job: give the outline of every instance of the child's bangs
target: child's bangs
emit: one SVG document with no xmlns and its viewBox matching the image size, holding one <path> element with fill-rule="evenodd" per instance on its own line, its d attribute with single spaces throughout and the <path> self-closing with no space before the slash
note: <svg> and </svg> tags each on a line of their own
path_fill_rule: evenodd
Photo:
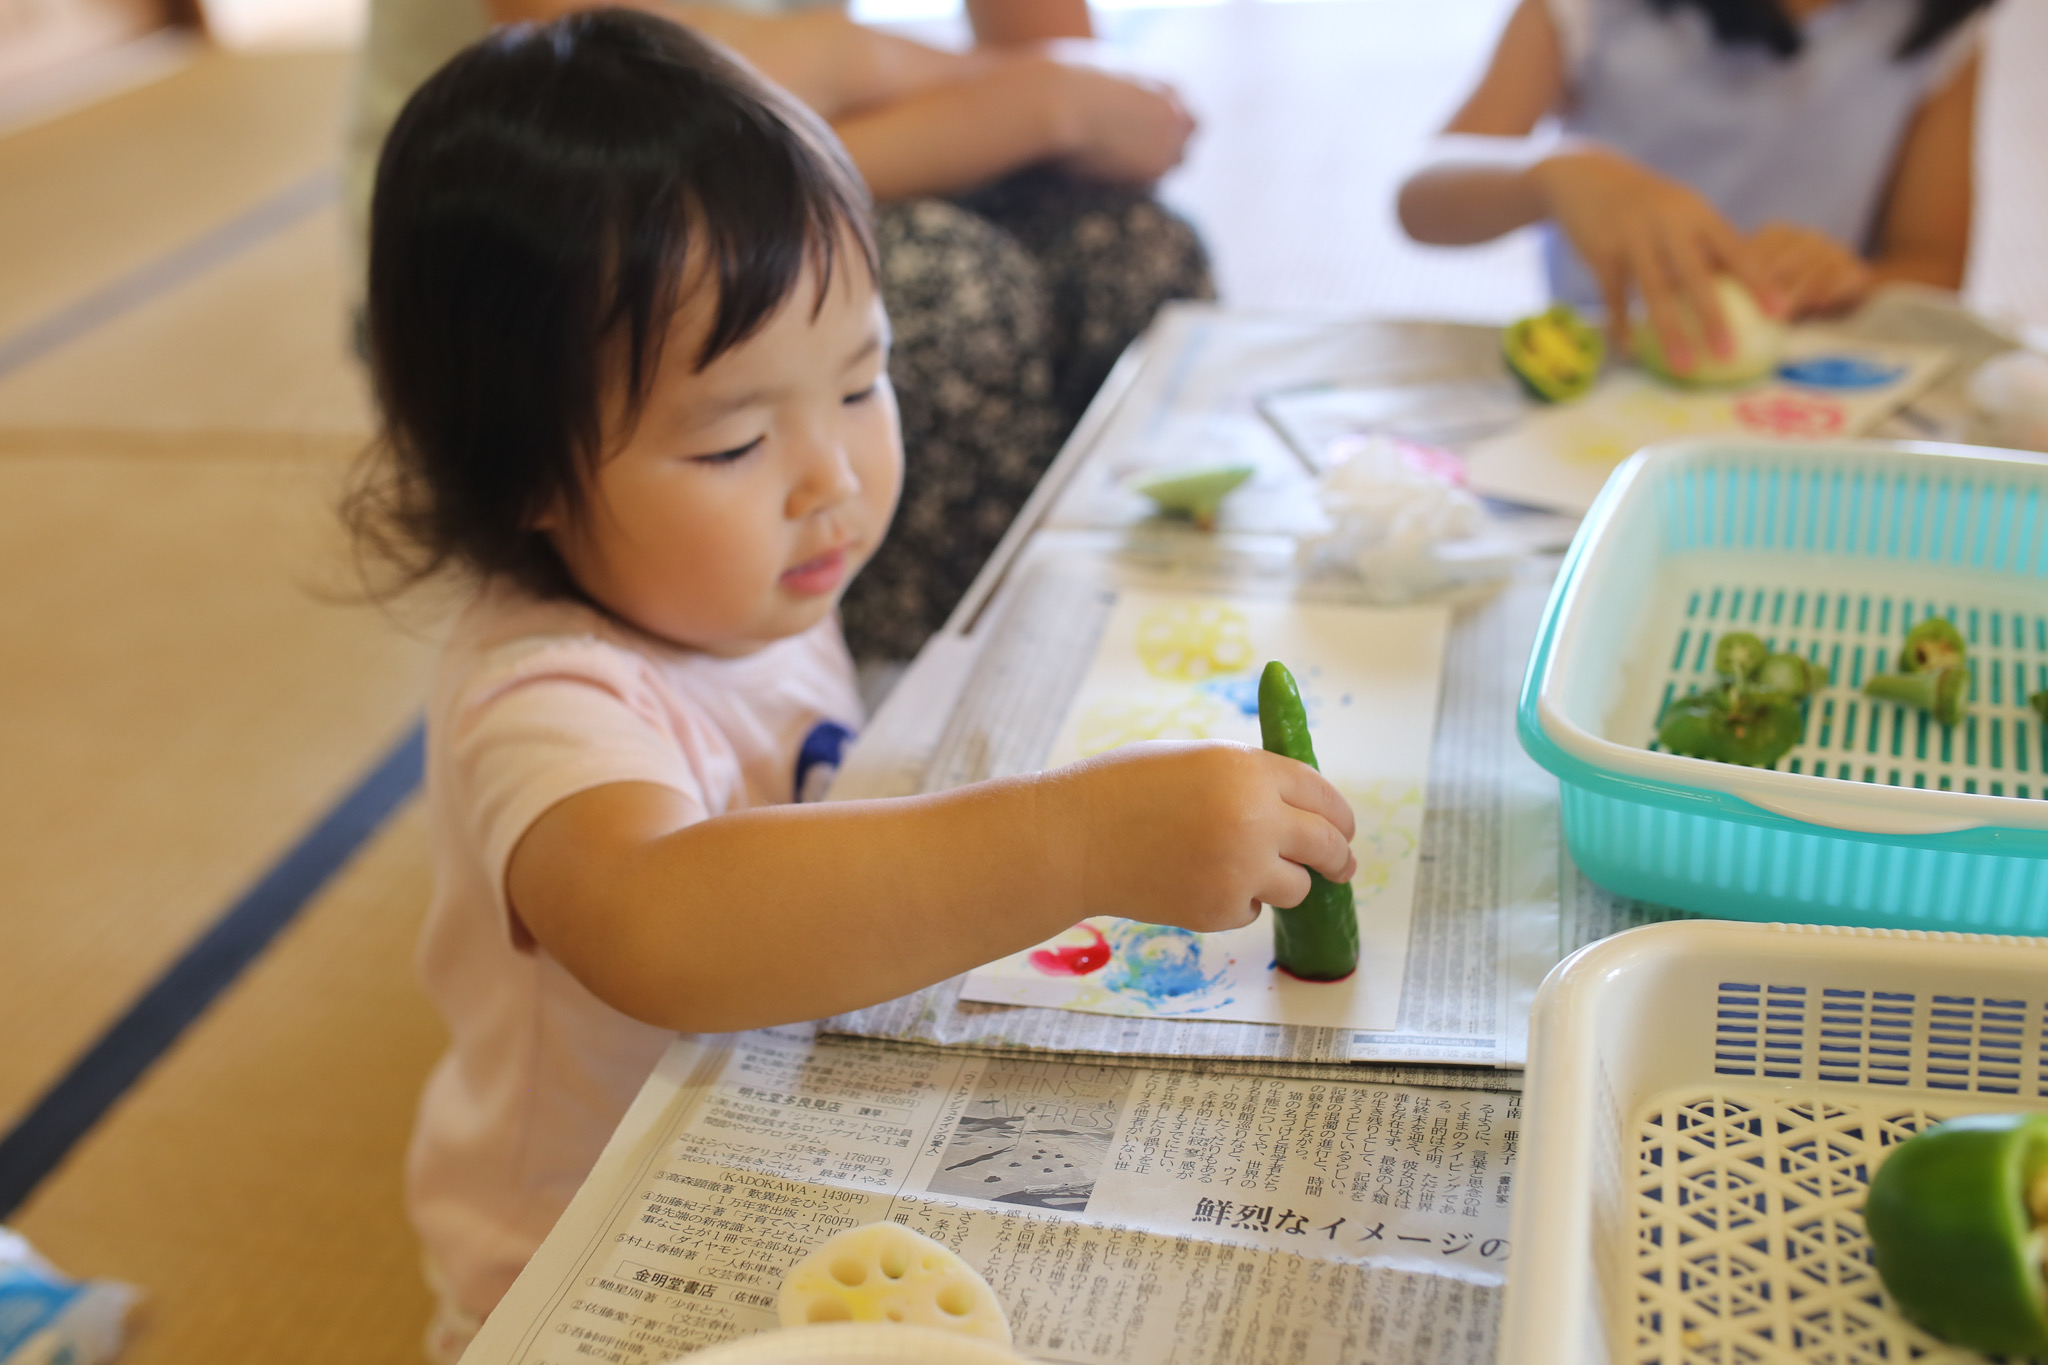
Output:
<svg viewBox="0 0 2048 1365">
<path fill-rule="evenodd" d="M 727 147 L 707 156 L 696 127 L 671 150 L 678 171 L 650 200 L 617 206 L 606 254 L 614 262 L 612 300 L 603 330 L 624 345 L 626 387 L 636 408 L 658 365 L 677 312 L 691 296 L 708 289 L 715 301 L 709 328 L 691 364 L 699 371 L 754 334 L 788 302 L 807 269 L 814 273 L 813 314 L 822 308 L 838 269 L 864 269 L 872 281 L 879 270 L 865 189 L 829 134 L 812 126 L 814 115 L 784 99 L 776 120 L 747 119 L 725 130 Z"/>
</svg>

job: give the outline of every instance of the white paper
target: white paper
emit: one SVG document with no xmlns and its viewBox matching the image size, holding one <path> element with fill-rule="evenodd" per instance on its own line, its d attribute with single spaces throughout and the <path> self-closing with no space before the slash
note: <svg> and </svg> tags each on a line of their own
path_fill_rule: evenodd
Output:
<svg viewBox="0 0 2048 1365">
<path fill-rule="evenodd" d="M 1357 819 L 1355 896 L 1360 926 L 1360 969 L 1342 982 L 1305 982 L 1275 969 L 1271 909 L 1246 928 L 1212 934 L 1104 917 L 1086 921 L 1061 936 L 969 974 L 962 999 L 1123 1015 L 1389 1030 L 1397 1023 L 1449 612 L 1440 607 L 1386 609 L 1128 589 L 1121 593 L 1101 633 L 1093 662 L 1058 729 L 1046 766 L 1054 766 L 1142 740 L 1214 738 L 1259 745 L 1258 684 L 1265 662 L 1280 659 L 1296 676 L 1323 773 L 1348 798 Z"/>
<path fill-rule="evenodd" d="M 1381 1365 L 1484 1365 L 1491 1360 L 1519 1147 L 1519 1096 L 1357 1082 L 1340 1074 L 1220 1075 L 1148 1067 L 991 1057 L 810 1038 L 800 1029 L 677 1042 L 655 1071 L 581 1191 L 463 1359 L 466 1365 L 582 1365 L 591 1360 L 651 1363 L 775 1325 L 775 1297 L 786 1269 L 834 1231 L 876 1220 L 898 1220 L 952 1247 L 991 1282 L 1025 1357 L 1087 1365 L 1170 1365 L 1197 1360 L 1372 1360 Z"/>
<path fill-rule="evenodd" d="M 1465 452 L 1472 487 L 1479 492 L 1525 504 L 1580 514 L 1587 512 L 1616 466 L 1647 444 L 1684 437 L 1729 435 L 1775 439 L 1829 439 L 1862 434 L 1897 410 L 1941 376 L 1950 358 L 1945 348 L 1874 342 L 1819 328 L 1794 328 L 1780 374 L 1834 360 L 1857 382 L 1826 385 L 1789 382 L 1777 375 L 1737 389 L 1680 389 L 1631 367 L 1610 372 L 1583 400 L 1536 408 L 1516 427 L 1474 443 Z"/>
<path fill-rule="evenodd" d="M 830 1029 L 865 1036 L 945 1045 L 1166 1057 L 1347 1062 L 1375 1069 L 1390 1063 L 1520 1065 L 1525 1055 L 1528 1001 L 1559 953 L 1555 782 L 1524 754 L 1514 735 L 1515 698 L 1550 579 L 1549 567 L 1534 562 L 1496 597 L 1458 614 L 1449 635 L 1396 1025 L 1386 1031 L 1087 1013 L 962 1000 L 964 977 L 827 1022 Z M 987 626 L 972 673 L 933 748 L 925 789 L 935 790 L 1043 767 L 1121 593 L 1136 585 L 1230 583 L 1237 593 L 1292 596 L 1291 553 L 1240 538 L 1218 537 L 1202 575 L 1177 562 L 1172 573 L 1107 552 L 1086 533 L 1047 533 L 1015 573 Z M 1438 1066 L 1428 1083 L 1454 1086 L 1501 1084 L 1489 1074 Z"/>
</svg>

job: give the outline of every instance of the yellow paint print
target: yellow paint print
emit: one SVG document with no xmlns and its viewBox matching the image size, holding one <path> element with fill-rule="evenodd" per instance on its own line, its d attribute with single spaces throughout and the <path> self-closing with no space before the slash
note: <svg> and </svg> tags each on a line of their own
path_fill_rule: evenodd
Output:
<svg viewBox="0 0 2048 1365">
<path fill-rule="evenodd" d="M 1151 740 L 1195 740 L 1213 738 L 1230 712 L 1206 694 L 1175 691 L 1148 695 L 1107 696 L 1089 707 L 1081 716 L 1075 737 L 1079 756 L 1089 757 L 1129 743 Z"/>
<path fill-rule="evenodd" d="M 1242 671 L 1255 661 L 1247 616 L 1232 606 L 1212 600 L 1161 606 L 1147 613 L 1139 623 L 1134 644 L 1144 668 L 1154 677 L 1179 681 L 1195 681 Z"/>
</svg>

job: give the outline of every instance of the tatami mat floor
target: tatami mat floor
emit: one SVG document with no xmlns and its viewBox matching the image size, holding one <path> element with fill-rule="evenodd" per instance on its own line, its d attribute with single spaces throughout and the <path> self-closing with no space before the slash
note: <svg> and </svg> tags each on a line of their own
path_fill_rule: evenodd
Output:
<svg viewBox="0 0 2048 1365">
<path fill-rule="evenodd" d="M 235 256 L 0 378 L 0 453 L 53 450 L 352 455 L 365 445 L 374 427 L 364 374 L 350 354 L 341 212 L 331 199 L 326 207 L 300 217 Z"/>
<path fill-rule="evenodd" d="M 429 1303 L 400 1204 L 400 1163 L 419 1083 L 440 1048 L 443 1034 L 405 969 L 429 879 L 418 818 L 410 814 L 392 824 L 91 1135 L 18 1220 L 17 1227 L 60 1265 L 141 1285 L 150 1296 L 124 1365 L 227 1365 L 231 1362 L 361 1365 L 416 1361 Z"/>
<path fill-rule="evenodd" d="M 412 723 L 430 664 L 429 634 L 344 597 L 351 583 L 331 509 L 371 415 L 345 340 L 347 292 L 331 185 L 348 59 L 335 53 L 199 58 L 161 81 L 0 140 L 0 678 L 0 892 L 0 1132 L 12 1125 L 110 1022 Z M 426 1306 L 398 1205 L 398 1167 L 414 1098 L 440 1034 L 411 981 L 410 950 L 428 883 L 417 813 L 394 821 L 41 1185 L 14 1220 L 67 1269 L 134 1280 L 153 1300 L 129 1358 L 147 1365 L 207 1365 L 228 1360 L 411 1362 Z M 1392 182 L 1481 60 L 1505 0 L 1348 0 L 1290 5 L 1234 3 L 1119 12 L 1105 24 L 1147 63 L 1179 80 L 1206 121 L 1201 141 L 1166 193 L 1205 226 L 1226 296 L 1242 304 L 1488 318 L 1521 312 L 1536 300 L 1535 255 L 1526 236 L 1479 252 L 1428 252 L 1400 240 L 1387 203 Z M 2046 321 L 2041 83 L 2022 84 L 2048 51 L 2048 6 L 2006 4 L 2018 42 L 1985 144 L 2004 170 L 1975 297 Z"/>
<path fill-rule="evenodd" d="M 373 609 L 321 600 L 348 587 L 332 513 L 342 464 L 334 459 L 74 454 L 0 457 L 0 638 L 7 641 L 7 705 L 0 709 L 0 748 L 15 779 L 0 794 L 0 856 L 8 902 L 0 976 L 0 1112 L 12 1116 L 30 1104 L 152 979 L 402 733 L 419 703 L 428 648 Z"/>
<path fill-rule="evenodd" d="M 0 263 L 0 337 L 6 337 L 189 242 L 334 161 L 340 126 L 340 94 L 350 66 L 345 53 L 316 53 L 244 58 L 205 56 L 164 79 L 82 111 L 0 140 Z"/>
</svg>

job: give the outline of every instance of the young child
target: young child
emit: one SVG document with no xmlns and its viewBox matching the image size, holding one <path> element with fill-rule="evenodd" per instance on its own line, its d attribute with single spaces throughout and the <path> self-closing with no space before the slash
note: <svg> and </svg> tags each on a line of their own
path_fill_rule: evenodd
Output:
<svg viewBox="0 0 2048 1365">
<path fill-rule="evenodd" d="M 1408 179 L 1398 202 L 1403 225 L 1419 241 L 1452 245 L 1486 240 L 1530 222 L 1547 221 L 1546 253 L 1553 293 L 1571 304 L 1603 306 L 1617 340 L 1624 340 L 1631 296 L 1638 296 L 1677 370 L 1696 363 L 1677 304 L 1690 304 L 1717 354 L 1730 344 L 1709 280 L 1724 271 L 1744 281 L 1768 311 L 1792 316 L 1847 308 L 1881 280 L 1915 280 L 1951 289 L 1961 284 L 1969 236 L 1972 138 L 1979 16 L 1991 0 L 1520 0 L 1483 78 L 1445 131 L 1500 139 L 1527 135 L 1544 116 L 1557 115 L 1564 138 L 1548 155 L 1464 144 Z"/>
<path fill-rule="evenodd" d="M 440 664 L 429 713 L 428 800 L 437 883 L 419 960 L 453 1041 L 426 1088 L 408 1163 L 408 1199 L 441 1301 L 431 1351 L 453 1360 L 564 1208 L 674 1030 L 726 1031 L 815 1018 L 892 998 L 1039 941 L 1086 915 L 1111 912 L 1208 932 L 1247 923 L 1262 902 L 1298 904 L 1312 867 L 1336 879 L 1351 875 L 1349 807 L 1310 767 L 1223 743 L 1136 746 L 1060 770 L 904 800 L 805 805 L 861 717 L 834 604 L 888 528 L 902 462 L 864 191 L 829 131 L 813 116 L 686 31 L 639 13 L 600 11 L 499 33 L 460 55 L 413 96 L 382 154 L 372 217 L 367 321 L 390 461 L 355 504 L 357 530 L 416 576 L 456 569 L 475 585 Z"/>
</svg>

